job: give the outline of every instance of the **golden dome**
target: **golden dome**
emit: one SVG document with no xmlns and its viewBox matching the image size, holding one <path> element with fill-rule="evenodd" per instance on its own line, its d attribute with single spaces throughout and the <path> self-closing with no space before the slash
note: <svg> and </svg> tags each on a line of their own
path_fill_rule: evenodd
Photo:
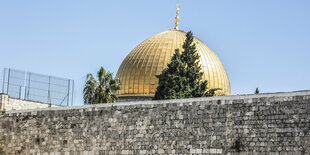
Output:
<svg viewBox="0 0 310 155">
<path fill-rule="evenodd" d="M 118 70 L 116 77 L 120 80 L 121 84 L 121 89 L 118 93 L 119 97 L 153 97 L 155 93 L 156 89 L 158 85 L 158 80 L 155 75 L 159 75 L 171 60 L 176 48 L 178 48 L 182 51 L 182 46 L 184 42 L 186 37 L 186 33 L 179 30 L 174 29 L 172 30 L 166 31 L 153 36 L 145 40 L 129 53 L 122 63 Z M 202 69 L 203 73 L 203 79 L 208 81 L 207 88 L 221 88 L 221 90 L 215 92 L 218 95 L 230 95 L 230 83 L 226 72 L 224 67 L 218 57 L 214 53 L 208 46 L 198 39 L 194 37 L 194 41 L 197 50 L 200 55 L 200 62 Z"/>
</svg>

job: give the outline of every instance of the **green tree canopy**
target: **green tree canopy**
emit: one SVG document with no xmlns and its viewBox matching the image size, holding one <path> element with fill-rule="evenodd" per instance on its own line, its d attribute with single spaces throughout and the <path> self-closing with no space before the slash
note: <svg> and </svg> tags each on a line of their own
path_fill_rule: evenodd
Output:
<svg viewBox="0 0 310 155">
<path fill-rule="evenodd" d="M 259 88 L 256 88 L 254 94 L 259 94 L 260 93 Z"/>
<path fill-rule="evenodd" d="M 171 61 L 168 65 L 168 67 L 164 69 L 160 75 L 156 75 L 159 80 L 154 99 L 156 100 L 165 99 L 170 99 L 187 98 L 209 96 L 214 96 L 214 92 L 219 89 L 213 89 L 207 90 L 207 80 L 202 81 L 202 76 L 201 67 L 199 64 L 199 60 L 200 56 L 197 51 L 194 43 L 193 42 L 193 33 L 189 31 L 186 35 L 186 39 L 182 47 L 184 51 L 180 54 L 179 49 L 176 49 Z"/>
<path fill-rule="evenodd" d="M 104 69 L 102 66 L 99 71 L 97 73 L 97 79 L 95 79 L 93 75 L 89 73 L 88 75 L 87 73 L 87 80 L 86 82 L 83 90 L 84 104 L 90 104 L 107 103 L 111 103 L 116 102 L 118 98 L 117 95 L 117 91 L 120 90 L 119 81 L 113 79 L 112 74 Z"/>
</svg>

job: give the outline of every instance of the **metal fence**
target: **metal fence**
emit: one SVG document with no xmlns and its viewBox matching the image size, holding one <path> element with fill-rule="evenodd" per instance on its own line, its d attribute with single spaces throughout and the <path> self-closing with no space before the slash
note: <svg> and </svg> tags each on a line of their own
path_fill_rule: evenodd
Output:
<svg viewBox="0 0 310 155">
<path fill-rule="evenodd" d="M 36 101 L 46 103 L 57 105 L 66 106 L 73 105 L 73 101 L 74 81 L 69 79 L 62 78 L 34 73 L 30 72 L 21 71 L 13 69 L 8 68 L 4 68 L 1 78 L 0 78 L 2 93 L 7 94 L 11 97 L 26 100 Z"/>
</svg>

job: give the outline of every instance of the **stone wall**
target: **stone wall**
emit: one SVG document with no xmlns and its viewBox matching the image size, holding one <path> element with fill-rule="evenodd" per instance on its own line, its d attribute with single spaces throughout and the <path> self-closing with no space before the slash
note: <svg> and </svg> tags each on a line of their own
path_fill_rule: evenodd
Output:
<svg viewBox="0 0 310 155">
<path fill-rule="evenodd" d="M 267 94 L 203 98 L 176 100 L 135 102 L 111 104 L 92 105 L 88 106 L 52 108 L 18 111 L 11 111 L 0 115 L 0 154 L 109 154 L 235 154 L 310 154 L 310 148 L 310 118 L 310 91 Z"/>
<path fill-rule="evenodd" d="M 118 102 L 129 102 L 144 101 L 150 101 L 154 98 L 152 97 L 119 97 L 118 100 Z"/>
<path fill-rule="evenodd" d="M 51 105 L 46 103 L 31 101 L 27 100 L 23 100 L 15 98 L 12 98 L 10 97 L 6 94 L 0 94 L 0 107 L 1 111 L 19 110 L 30 109 L 44 108 L 51 107 L 60 107 L 56 105 Z"/>
</svg>

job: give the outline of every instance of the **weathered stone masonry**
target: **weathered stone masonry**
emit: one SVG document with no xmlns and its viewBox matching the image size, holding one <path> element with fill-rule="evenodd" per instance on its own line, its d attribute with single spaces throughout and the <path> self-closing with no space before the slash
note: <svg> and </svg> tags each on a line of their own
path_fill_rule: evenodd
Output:
<svg viewBox="0 0 310 155">
<path fill-rule="evenodd" d="M 32 109 L 40 108 L 55 107 L 61 107 L 57 105 L 51 105 L 47 103 L 37 102 L 35 101 L 25 100 L 14 98 L 11 97 L 6 94 L 0 94 L 0 110 L 3 111 L 19 110 Z"/>
<path fill-rule="evenodd" d="M 309 107 L 310 99 L 310 91 L 301 91 L 298 92 L 219 97 L 161 101 L 153 101 L 129 103 L 107 104 L 76 107 L 68 107 L 41 109 L 37 110 L 13 111 L 0 115 L 0 154 L 120 154 L 205 154 L 209 153 L 216 154 L 236 154 L 240 153 L 247 154 L 298 154 L 309 153 L 310 133 L 310 111 Z"/>
</svg>

